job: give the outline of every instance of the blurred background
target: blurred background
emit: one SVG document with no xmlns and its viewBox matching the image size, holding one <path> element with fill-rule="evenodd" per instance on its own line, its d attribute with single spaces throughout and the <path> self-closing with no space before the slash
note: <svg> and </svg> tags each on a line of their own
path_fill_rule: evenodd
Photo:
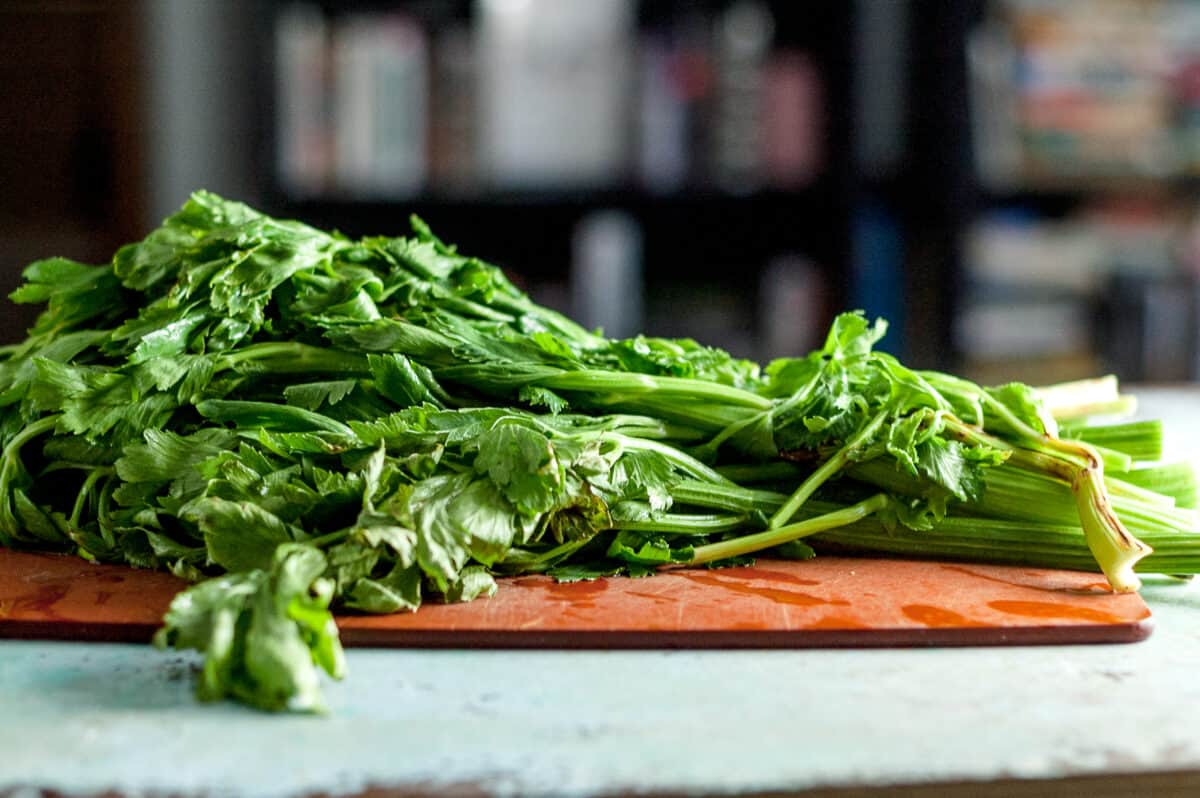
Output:
<svg viewBox="0 0 1200 798">
<path fill-rule="evenodd" d="M 985 381 L 1049 382 L 1110 371 L 1143 382 L 1196 381 L 1200 371 L 1200 3 L 1193 0 L 408 0 L 188 0 L 7 2 L 0 11 L 0 292 L 12 291 L 26 262 L 54 254 L 103 263 L 122 242 L 139 239 L 199 186 L 348 234 L 403 234 L 414 211 L 464 251 L 495 262 L 536 298 L 609 333 L 689 336 L 760 360 L 808 351 L 840 308 L 861 308 L 893 323 L 884 347 L 918 366 L 952 369 Z M 19 339 L 32 318 L 28 308 L 0 307 L 0 343 Z"/>
</svg>

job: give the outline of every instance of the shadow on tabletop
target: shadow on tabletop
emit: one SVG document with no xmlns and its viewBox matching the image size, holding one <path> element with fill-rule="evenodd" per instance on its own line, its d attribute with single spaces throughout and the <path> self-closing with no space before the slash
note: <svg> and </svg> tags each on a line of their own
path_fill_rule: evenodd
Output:
<svg viewBox="0 0 1200 798">
<path fill-rule="evenodd" d="M 67 644 L 44 641 L 13 641 L 13 649 L 5 652 L 7 678 L 0 683 L 0 705 L 6 701 L 4 688 L 10 687 L 15 701 L 35 699 L 40 703 L 56 705 L 74 710 L 96 710 L 157 711 L 196 707 L 197 703 L 194 693 L 195 671 L 201 660 L 197 657 L 170 652 L 160 652 L 138 644 Z"/>
</svg>

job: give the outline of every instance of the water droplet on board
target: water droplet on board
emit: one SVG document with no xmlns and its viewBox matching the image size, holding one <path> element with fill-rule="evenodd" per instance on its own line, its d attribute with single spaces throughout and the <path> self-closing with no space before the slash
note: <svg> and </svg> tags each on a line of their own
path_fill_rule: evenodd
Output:
<svg viewBox="0 0 1200 798">
<path fill-rule="evenodd" d="M 1050 619 L 1062 619 L 1088 621 L 1102 623 L 1123 623 L 1122 619 L 1108 613 L 1093 608 L 1046 602 L 999 600 L 990 602 L 988 606 L 1000 612 L 1026 617 Z"/>
<path fill-rule="evenodd" d="M 755 585 L 740 581 L 728 579 L 726 573 L 720 577 L 710 574 L 687 571 L 680 571 L 679 575 L 694 582 L 711 587 L 717 587 L 729 592 L 768 599 L 774 602 L 796 606 L 840 605 L 848 606 L 849 602 L 841 600 L 823 598 L 802 592 Z"/>
<path fill-rule="evenodd" d="M 69 586 L 58 584 L 46 584 L 39 587 L 33 592 L 16 598 L 12 603 L 9 614 L 15 616 L 30 614 L 46 619 L 57 619 L 59 614 L 54 611 L 54 606 L 68 594 Z"/>
<path fill-rule="evenodd" d="M 587 608 L 595 606 L 595 598 L 608 589 L 608 580 L 604 577 L 591 581 L 580 581 L 567 583 L 549 582 L 541 585 L 548 598 L 566 602 L 576 608 Z"/>
<path fill-rule="evenodd" d="M 739 566 L 719 569 L 713 572 L 725 576 L 763 581 L 782 582 L 804 586 L 813 586 L 820 585 L 819 581 L 801 578 L 787 572 L 759 567 Z"/>
<path fill-rule="evenodd" d="M 916 622 L 932 628 L 977 627 L 987 625 L 980 622 L 972 620 L 956 612 L 940 607 L 922 604 L 904 605 L 901 610 L 905 616 Z"/>
</svg>

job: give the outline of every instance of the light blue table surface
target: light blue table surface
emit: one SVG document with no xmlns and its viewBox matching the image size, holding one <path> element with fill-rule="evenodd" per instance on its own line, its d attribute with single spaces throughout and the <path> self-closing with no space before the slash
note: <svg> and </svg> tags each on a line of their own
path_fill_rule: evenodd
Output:
<svg viewBox="0 0 1200 798">
<path fill-rule="evenodd" d="M 326 687 L 332 712 L 327 718 L 270 716 L 229 704 L 198 705 L 191 695 L 190 658 L 137 645 L 0 641 L 0 795 L 38 794 L 33 788 L 88 795 L 102 792 L 277 796 L 356 793 L 372 787 L 527 795 L 595 795 L 627 792 L 728 793 L 996 779 L 1029 779 L 1155 771 L 1200 771 L 1200 585 L 1158 579 L 1143 591 L 1156 617 L 1156 630 L 1148 641 L 1131 645 L 838 651 L 459 651 L 351 650 L 348 680 Z M 1173 422 L 1173 448 L 1185 454 L 1198 451 L 1200 420 L 1195 395 L 1152 391 L 1143 399 L 1144 412 Z"/>
</svg>

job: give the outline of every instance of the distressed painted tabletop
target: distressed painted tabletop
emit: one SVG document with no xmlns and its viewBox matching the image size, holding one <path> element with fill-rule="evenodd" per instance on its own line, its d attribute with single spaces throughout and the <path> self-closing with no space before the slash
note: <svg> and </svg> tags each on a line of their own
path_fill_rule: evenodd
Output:
<svg viewBox="0 0 1200 798">
<path fill-rule="evenodd" d="M 228 704 L 199 706 L 191 696 L 190 658 L 137 645 L 0 641 L 0 795 L 26 796 L 47 789 L 70 795 L 132 794 L 295 796 L 353 794 L 380 788 L 416 793 L 556 795 L 755 793 L 913 785 L 907 794 L 942 794 L 946 784 L 1003 779 L 1008 791 L 1023 786 L 1057 792 L 1031 780 L 1068 778 L 1073 790 L 1109 795 L 1128 793 L 1131 782 L 1181 796 L 1200 785 L 1200 585 L 1154 580 L 1143 591 L 1158 621 L 1150 640 L 1132 645 L 958 649 L 745 651 L 548 651 L 350 650 L 348 681 L 326 687 L 332 715 L 322 718 L 269 716 Z M 1144 415 L 1168 419 L 1170 447 L 1184 456 L 1200 451 L 1200 401 L 1193 393 L 1143 392 Z"/>
</svg>

